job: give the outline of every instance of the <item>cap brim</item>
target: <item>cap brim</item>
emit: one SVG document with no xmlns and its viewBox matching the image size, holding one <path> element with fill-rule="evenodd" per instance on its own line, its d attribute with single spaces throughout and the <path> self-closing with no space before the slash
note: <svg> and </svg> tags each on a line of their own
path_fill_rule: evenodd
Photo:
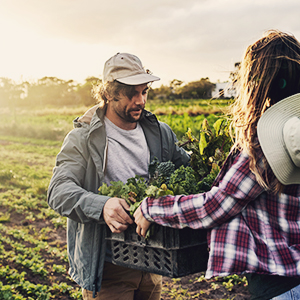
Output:
<svg viewBox="0 0 300 300">
<path fill-rule="evenodd" d="M 278 102 L 268 109 L 267 109 L 258 122 L 257 129 L 258 138 L 263 152 L 276 178 L 284 185 L 295 184 L 300 184 L 300 168 L 297 168 L 292 161 L 284 145 L 283 132 L 284 125 L 292 116 L 300 117 L 300 94 L 296 94 Z"/>
<path fill-rule="evenodd" d="M 147 83 L 160 80 L 160 78 L 156 76 L 150 74 L 144 73 L 146 74 L 139 74 L 127 77 L 121 78 L 116 79 L 116 81 L 129 85 L 138 85 Z"/>
</svg>

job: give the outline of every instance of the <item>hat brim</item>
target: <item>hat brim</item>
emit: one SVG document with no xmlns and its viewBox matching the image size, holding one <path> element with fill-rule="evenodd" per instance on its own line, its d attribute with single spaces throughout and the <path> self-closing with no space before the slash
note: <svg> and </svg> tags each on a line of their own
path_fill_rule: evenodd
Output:
<svg viewBox="0 0 300 300">
<path fill-rule="evenodd" d="M 300 118 L 300 93 L 286 98 L 271 106 L 262 116 L 258 122 L 257 129 L 258 138 L 263 152 L 276 178 L 284 185 L 296 184 L 300 184 L 300 168 L 296 167 L 290 157 L 285 146 L 283 135 L 283 129 L 284 125 L 290 118 L 295 116 Z"/>
<path fill-rule="evenodd" d="M 156 76 L 150 74 L 144 73 L 146 74 L 139 74 L 121 78 L 116 79 L 116 81 L 129 85 L 138 85 L 147 83 L 160 80 L 160 78 Z"/>
</svg>

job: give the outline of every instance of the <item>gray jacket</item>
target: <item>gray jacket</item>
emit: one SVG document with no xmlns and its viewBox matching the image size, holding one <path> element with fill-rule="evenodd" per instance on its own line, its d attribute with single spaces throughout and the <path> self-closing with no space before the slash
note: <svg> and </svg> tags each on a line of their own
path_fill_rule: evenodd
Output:
<svg viewBox="0 0 300 300">
<path fill-rule="evenodd" d="M 98 108 L 92 118 L 90 124 L 75 122 L 75 128 L 66 136 L 60 152 L 57 156 L 52 178 L 48 190 L 48 202 L 51 208 L 63 216 L 67 217 L 67 228 L 68 252 L 70 268 L 69 273 L 72 279 L 82 288 L 96 292 L 100 290 L 106 249 L 106 230 L 109 230 L 103 219 L 102 212 L 104 205 L 109 198 L 98 194 L 98 189 L 102 184 L 104 176 L 103 171 L 105 164 L 105 156 L 107 141 L 103 119 L 105 111 Z M 175 144 L 177 140 L 175 135 L 167 124 L 158 121 L 152 113 L 145 111 L 140 123 L 143 129 L 150 151 L 150 162 L 155 156 L 161 161 L 171 160 L 177 167 L 188 164 L 190 158 L 186 152 Z"/>
</svg>

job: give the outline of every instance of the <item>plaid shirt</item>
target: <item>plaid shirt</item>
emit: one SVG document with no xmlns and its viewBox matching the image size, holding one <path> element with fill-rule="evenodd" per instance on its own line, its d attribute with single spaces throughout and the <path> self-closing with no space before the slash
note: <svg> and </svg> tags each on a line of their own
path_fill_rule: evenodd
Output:
<svg viewBox="0 0 300 300">
<path fill-rule="evenodd" d="M 237 156 L 229 166 L 225 163 L 219 175 L 218 184 L 208 192 L 200 194 L 184 196 L 165 196 L 157 199 L 147 198 L 143 201 L 141 206 L 143 215 L 149 220 L 165 226 L 180 228 L 188 227 L 196 229 L 208 229 L 208 242 L 210 250 L 206 277 L 223 276 L 245 272 L 286 276 L 300 277 L 300 185 L 290 185 L 285 187 L 284 191 L 280 195 L 266 192 L 258 183 L 254 175 L 249 168 L 249 159 L 247 154 L 243 153 Z M 263 154 L 261 150 L 258 154 L 261 166 Z"/>
</svg>

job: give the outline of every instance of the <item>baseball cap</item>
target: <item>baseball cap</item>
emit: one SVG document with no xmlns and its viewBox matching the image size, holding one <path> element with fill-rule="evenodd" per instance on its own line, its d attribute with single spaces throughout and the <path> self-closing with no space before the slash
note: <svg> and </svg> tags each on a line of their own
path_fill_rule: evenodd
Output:
<svg viewBox="0 0 300 300">
<path fill-rule="evenodd" d="M 160 78 L 151 74 L 147 73 L 144 69 L 140 60 L 137 56 L 127 53 L 118 53 L 112 57 L 108 60 L 106 62 L 104 66 L 103 75 L 103 83 L 110 82 L 115 80 L 122 83 L 129 85 L 137 85 L 159 80 Z"/>
</svg>

